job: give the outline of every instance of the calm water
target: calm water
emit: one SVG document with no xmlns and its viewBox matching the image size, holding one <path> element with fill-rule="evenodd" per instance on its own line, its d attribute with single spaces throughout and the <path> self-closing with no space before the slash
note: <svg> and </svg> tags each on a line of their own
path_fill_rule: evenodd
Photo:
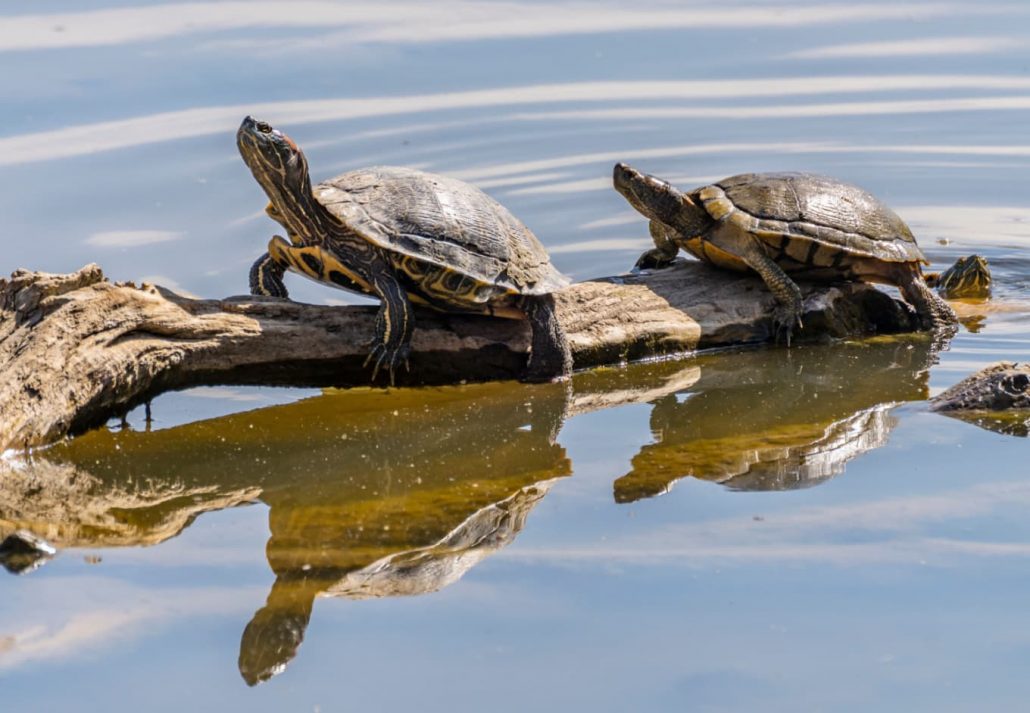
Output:
<svg viewBox="0 0 1030 713">
<path fill-rule="evenodd" d="M 576 278 L 621 272 L 648 246 L 645 224 L 609 186 L 610 164 L 623 159 L 686 186 L 742 171 L 808 170 L 835 174 L 873 190 L 906 218 L 938 267 L 974 250 L 989 257 L 998 289 L 991 304 L 961 306 L 967 326 L 939 356 L 920 338 L 723 354 L 576 375 L 572 388 L 495 384 L 423 390 L 304 391 L 229 387 L 172 393 L 157 400 L 149 433 L 140 414 L 47 451 L 0 476 L 0 535 L 22 526 L 47 537 L 61 551 L 36 571 L 0 577 L 0 678 L 4 709 L 31 711 L 656 710 L 990 710 L 1022 708 L 1030 690 L 1030 482 L 1028 441 L 926 412 L 924 400 L 987 362 L 1030 359 L 1030 137 L 1030 7 L 1019 3 L 725 3 L 425 2 L 218 2 L 178 4 L 121 0 L 36 0 L 28 10 L 0 7 L 0 186 L 1 273 L 21 266 L 63 272 L 96 260 L 113 279 L 145 279 L 207 297 L 246 292 L 246 271 L 276 227 L 262 215 L 263 195 L 236 153 L 232 134 L 245 113 L 284 127 L 306 150 L 316 179 L 368 164 L 407 164 L 471 180 L 506 204 L 542 237 L 560 269 Z M 290 291 L 299 300 L 341 304 L 347 296 L 295 279 Z"/>
</svg>

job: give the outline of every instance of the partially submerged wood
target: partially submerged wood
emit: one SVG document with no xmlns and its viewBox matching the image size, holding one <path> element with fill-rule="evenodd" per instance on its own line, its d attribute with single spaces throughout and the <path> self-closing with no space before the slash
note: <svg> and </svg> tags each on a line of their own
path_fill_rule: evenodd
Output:
<svg viewBox="0 0 1030 713">
<path fill-rule="evenodd" d="M 327 307 L 263 298 L 190 299 L 157 286 L 108 282 L 95 264 L 71 274 L 57 275 L 19 270 L 0 285 L 0 450 L 45 444 L 102 422 L 166 390 L 214 383 L 349 386 L 369 384 L 369 371 L 363 367 L 377 312 L 374 306 Z M 559 320 L 568 335 L 576 369 L 640 359 L 775 340 L 774 299 L 756 278 L 725 273 L 695 262 L 681 262 L 669 269 L 646 275 L 613 277 L 578 283 L 555 295 Z M 409 372 L 399 371 L 398 385 L 436 384 L 519 378 L 525 366 L 530 333 L 526 322 L 419 311 Z M 808 340 L 910 331 L 914 323 L 910 308 L 871 286 L 859 284 L 805 287 L 804 330 L 796 336 Z"/>
<path fill-rule="evenodd" d="M 931 410 L 961 419 L 992 431 L 1025 437 L 1030 433 L 1030 363 L 1020 363 L 1002 361 L 988 366 L 971 375 L 930 400 Z"/>
<path fill-rule="evenodd" d="M 931 399 L 931 410 L 942 412 L 975 411 L 996 411 L 1030 409 L 1030 363 L 1020 363 L 1002 361 L 988 366 L 967 377 L 944 392 Z"/>
</svg>

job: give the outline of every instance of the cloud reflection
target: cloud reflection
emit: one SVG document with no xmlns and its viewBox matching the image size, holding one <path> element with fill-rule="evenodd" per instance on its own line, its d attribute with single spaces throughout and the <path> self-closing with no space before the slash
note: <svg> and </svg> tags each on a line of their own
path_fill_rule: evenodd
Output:
<svg viewBox="0 0 1030 713">
<path fill-rule="evenodd" d="M 6 632 L 0 636 L 0 672 L 33 663 L 57 661 L 92 654 L 98 649 L 136 638 L 160 625 L 166 625 L 176 620 L 192 620 L 198 616 L 235 614 L 246 610 L 249 596 L 255 593 L 249 589 L 193 588 L 188 590 L 164 589 L 139 590 L 114 580 L 98 579 L 89 586 L 90 596 L 83 601 L 84 582 L 81 578 L 74 581 L 57 579 L 37 591 L 37 604 L 30 609 L 37 613 L 25 618 L 27 607 L 15 606 L 13 610 L 19 612 L 18 622 L 0 620 Z M 102 601 L 122 601 L 123 605 L 116 607 L 106 605 Z M 125 601 L 133 599 L 138 603 L 125 605 Z"/>
<path fill-rule="evenodd" d="M 646 8 L 627 3 L 560 2 L 556 3 L 488 2 L 473 0 L 438 0 L 432 3 L 402 2 L 383 3 L 294 0 L 285 13 L 281 3 L 268 1 L 164 4 L 64 13 L 8 15 L 0 27 L 0 51 L 112 46 L 193 35 L 261 28 L 328 31 L 328 39 L 338 44 L 377 43 L 404 44 L 450 41 L 463 41 L 684 28 L 792 27 L 878 21 L 906 20 L 998 12 L 995 6 L 970 6 L 958 3 L 902 4 L 859 3 L 835 5 L 747 4 L 712 7 L 654 3 Z"/>
<path fill-rule="evenodd" d="M 947 38 L 927 38 L 892 41 L 844 44 L 827 46 L 795 51 L 785 56 L 789 58 L 808 59 L 864 58 L 881 57 L 986 54 L 1022 47 L 1024 42 L 1015 38 L 1005 37 L 951 37 Z"/>
<path fill-rule="evenodd" d="M 135 247 L 174 240 L 180 238 L 183 234 L 175 231 L 155 230 L 130 230 L 126 231 L 111 231 L 94 233 L 85 240 L 86 244 L 96 247 Z"/>
<path fill-rule="evenodd" d="M 846 504 L 803 508 L 757 520 L 748 515 L 674 525 L 594 546 L 555 548 L 514 548 L 499 556 L 571 566 L 597 561 L 628 565 L 663 565 L 703 566 L 713 562 L 723 565 L 761 562 L 772 566 L 785 563 L 818 563 L 845 566 L 892 563 L 953 564 L 956 558 L 970 556 L 1001 556 L 1030 557 L 1030 544 L 1020 542 L 979 541 L 936 536 L 931 533 L 936 525 L 967 519 L 996 516 L 1005 508 L 1030 506 L 1030 483 L 991 483 L 939 494 L 897 497 Z"/>
</svg>

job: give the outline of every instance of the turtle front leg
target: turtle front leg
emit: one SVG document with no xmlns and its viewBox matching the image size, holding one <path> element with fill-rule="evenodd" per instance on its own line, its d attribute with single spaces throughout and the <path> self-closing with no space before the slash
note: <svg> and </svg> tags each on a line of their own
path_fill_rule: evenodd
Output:
<svg viewBox="0 0 1030 713">
<path fill-rule="evenodd" d="M 910 263 L 899 263 L 896 268 L 897 272 L 895 281 L 904 299 L 915 308 L 919 319 L 921 328 L 929 330 L 950 327 L 958 323 L 958 318 L 952 308 L 932 290 L 926 284 L 921 274 L 918 266 Z"/>
<path fill-rule="evenodd" d="M 375 335 L 365 366 L 372 362 L 373 368 L 371 380 L 374 382 L 381 368 L 385 368 L 389 372 L 390 384 L 394 384 L 395 367 L 402 363 L 407 367 L 410 353 L 410 344 L 414 326 L 414 311 L 405 291 L 395 275 L 386 265 L 377 263 L 368 278 L 371 289 L 381 299 L 381 306 L 376 316 Z"/>
<path fill-rule="evenodd" d="M 287 266 L 276 260 L 271 253 L 266 252 L 253 263 L 249 275 L 250 294 L 275 297 L 288 299 L 288 292 L 285 286 L 283 279 Z"/>
<path fill-rule="evenodd" d="M 675 230 L 656 220 L 650 220 L 649 229 L 655 248 L 645 251 L 635 263 L 633 270 L 637 271 L 647 269 L 661 269 L 670 265 L 678 254 L 679 248 L 674 240 Z"/>
</svg>

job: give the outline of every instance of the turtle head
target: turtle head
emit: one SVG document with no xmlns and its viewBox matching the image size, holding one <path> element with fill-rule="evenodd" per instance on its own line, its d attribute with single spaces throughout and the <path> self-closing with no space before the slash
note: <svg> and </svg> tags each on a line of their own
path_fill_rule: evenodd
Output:
<svg viewBox="0 0 1030 713">
<path fill-rule="evenodd" d="M 990 296 L 991 288 L 991 274 L 987 262 L 983 257 L 974 254 L 957 260 L 955 264 L 941 275 L 936 277 L 935 285 L 939 293 L 947 299 L 985 299 Z"/>
<path fill-rule="evenodd" d="M 686 195 L 668 183 L 656 177 L 639 171 L 625 163 L 620 162 L 615 165 L 613 172 L 613 183 L 615 188 L 639 213 L 652 220 L 656 220 L 666 225 L 677 227 L 682 221 L 684 208 L 694 208 L 693 204 Z"/>
<path fill-rule="evenodd" d="M 302 236 L 310 232 L 310 228 L 320 218 L 317 201 L 313 198 L 307 160 L 297 144 L 285 134 L 266 123 L 247 116 L 243 120 L 237 133 L 237 146 L 242 157 L 265 192 L 284 226 Z"/>
<path fill-rule="evenodd" d="M 270 192 L 270 188 L 295 190 L 302 189 L 305 181 L 309 181 L 307 161 L 303 153 L 295 143 L 285 134 L 266 123 L 247 116 L 243 121 L 237 133 L 237 145 L 244 160 L 266 192 Z"/>
</svg>

